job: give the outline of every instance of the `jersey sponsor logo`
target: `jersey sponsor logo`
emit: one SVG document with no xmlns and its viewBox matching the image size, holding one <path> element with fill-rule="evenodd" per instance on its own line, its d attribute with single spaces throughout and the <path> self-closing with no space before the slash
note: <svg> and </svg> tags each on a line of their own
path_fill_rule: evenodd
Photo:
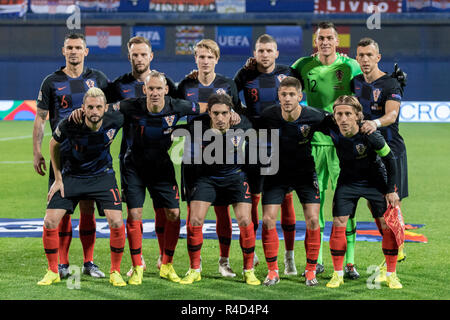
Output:
<svg viewBox="0 0 450 320">
<path fill-rule="evenodd" d="M 57 87 L 57 90 L 60 91 L 66 88 L 66 86 L 62 86 L 64 87 Z"/>
<path fill-rule="evenodd" d="M 164 117 L 165 120 L 168 126 L 171 127 L 175 119 L 175 115 L 172 115 Z"/>
<path fill-rule="evenodd" d="M 189 97 L 195 94 L 196 93 L 187 93 L 188 98 Z"/>
<path fill-rule="evenodd" d="M 303 137 L 307 137 L 310 131 L 311 127 L 308 125 L 303 125 L 300 127 L 300 131 L 303 136 Z"/>
<path fill-rule="evenodd" d="M 367 148 L 364 144 L 358 144 L 355 146 L 357 151 L 359 155 L 363 155 L 365 152 Z"/>
<path fill-rule="evenodd" d="M 344 72 L 341 70 L 336 70 L 335 74 L 337 79 L 339 80 L 337 81 L 342 81 L 342 80 L 344 76 Z"/>
<path fill-rule="evenodd" d="M 113 139 L 116 131 L 116 129 L 109 129 L 106 133 L 107 137 L 111 140 Z"/>
<path fill-rule="evenodd" d="M 375 102 L 377 102 L 379 97 L 381 93 L 381 91 L 378 87 L 377 89 L 374 89 L 373 92 L 373 98 Z"/>
<path fill-rule="evenodd" d="M 88 87 L 91 88 L 95 87 L 95 82 L 91 79 L 87 79 L 85 82 Z"/>
<path fill-rule="evenodd" d="M 216 90 L 216 93 L 219 94 L 226 94 L 226 93 L 225 89 L 221 88 L 220 88 Z"/>
<path fill-rule="evenodd" d="M 285 74 L 281 74 L 277 76 L 278 81 L 280 82 L 287 77 Z"/>
<path fill-rule="evenodd" d="M 122 89 L 123 93 L 127 93 L 131 91 L 131 89 L 123 89 L 123 91 Z"/>
</svg>

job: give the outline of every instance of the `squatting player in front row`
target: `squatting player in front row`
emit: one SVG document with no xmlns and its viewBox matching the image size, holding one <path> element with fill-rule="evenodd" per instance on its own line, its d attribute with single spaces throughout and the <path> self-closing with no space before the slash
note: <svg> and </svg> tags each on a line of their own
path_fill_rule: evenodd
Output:
<svg viewBox="0 0 450 320">
<path fill-rule="evenodd" d="M 343 262 L 347 244 L 346 233 L 346 227 L 348 219 L 355 216 L 358 200 L 362 197 L 368 200 L 372 214 L 378 225 L 382 236 L 382 248 L 386 261 L 387 266 L 386 281 L 389 287 L 393 289 L 400 289 L 402 286 L 396 274 L 398 247 L 394 234 L 385 221 L 383 215 L 387 209 L 387 205 L 394 207 L 399 204 L 399 197 L 396 191 L 396 162 L 392 152 L 382 135 L 378 130 L 369 135 L 361 133 L 360 124 L 363 118 L 362 107 L 355 96 L 339 96 L 333 106 L 334 117 L 336 124 L 330 123 L 328 133 L 332 139 L 338 155 L 341 169 L 333 201 L 333 225 L 330 240 L 330 249 L 333 261 L 334 271 L 331 280 L 327 283 L 327 287 L 336 288 L 343 284 Z"/>
<path fill-rule="evenodd" d="M 49 285 L 60 281 L 60 276 L 58 272 L 58 254 L 59 242 L 58 225 L 65 214 L 72 211 L 81 199 L 88 199 L 96 201 L 100 213 L 106 216 L 110 229 L 111 264 L 110 273 L 110 282 L 115 286 L 123 286 L 127 285 L 120 275 L 120 268 L 125 242 L 125 229 L 122 218 L 122 204 L 112 165 L 112 158 L 110 154 L 110 145 L 123 123 L 123 116 L 119 113 L 107 113 L 106 97 L 101 89 L 94 87 L 87 91 L 83 99 L 82 108 L 85 114 L 84 123 L 76 124 L 65 118 L 56 128 L 50 143 L 50 153 L 55 179 L 48 194 L 48 201 L 43 229 L 43 244 L 48 263 L 48 271 L 38 285 Z M 70 150 L 66 155 L 64 164 L 60 160 L 60 145 L 65 142 L 69 144 Z"/>
</svg>

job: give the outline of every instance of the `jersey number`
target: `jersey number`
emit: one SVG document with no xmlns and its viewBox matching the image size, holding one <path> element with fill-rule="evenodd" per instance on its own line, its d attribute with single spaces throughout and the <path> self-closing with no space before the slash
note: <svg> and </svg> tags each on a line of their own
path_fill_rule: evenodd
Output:
<svg viewBox="0 0 450 320">
<path fill-rule="evenodd" d="M 309 91 L 312 92 L 316 92 L 317 81 L 315 80 L 308 79 L 308 83 Z"/>
<path fill-rule="evenodd" d="M 258 89 L 254 88 L 250 89 L 248 91 L 252 100 L 254 101 L 252 102 L 257 102 L 259 100 Z"/>
<path fill-rule="evenodd" d="M 68 102 L 65 100 L 66 96 L 67 95 L 63 95 L 61 101 L 61 107 L 65 109 L 66 108 L 68 107 Z"/>
</svg>

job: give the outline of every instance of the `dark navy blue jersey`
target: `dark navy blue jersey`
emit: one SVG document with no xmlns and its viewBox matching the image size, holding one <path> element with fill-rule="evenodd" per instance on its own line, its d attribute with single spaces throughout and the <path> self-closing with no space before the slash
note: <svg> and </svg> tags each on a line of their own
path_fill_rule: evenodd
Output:
<svg viewBox="0 0 450 320">
<path fill-rule="evenodd" d="M 143 81 L 138 81 L 131 73 L 127 73 L 117 78 L 112 82 L 108 86 L 107 92 L 110 99 L 108 102 L 115 102 L 123 100 L 129 98 L 136 98 L 145 96 L 143 89 L 144 83 Z M 128 135 L 129 128 L 125 125 L 123 128 L 121 146 L 119 154 L 119 158 L 121 158 L 125 155 L 127 148 L 127 143 L 126 138 Z M 177 93 L 176 90 L 176 85 L 173 80 L 166 76 L 167 84 L 169 88 L 168 96 L 175 97 Z"/>
<path fill-rule="evenodd" d="M 229 95 L 232 99 L 235 110 L 241 108 L 241 102 L 237 91 L 235 82 L 231 79 L 220 74 L 216 74 L 214 81 L 208 86 L 204 86 L 200 83 L 198 79 L 191 79 L 187 77 L 185 78 L 179 83 L 177 91 L 177 97 L 183 99 L 199 103 L 207 103 L 209 97 L 214 93 L 225 93 Z M 189 122 L 196 117 L 188 116 L 187 121 Z"/>
<path fill-rule="evenodd" d="M 92 87 L 97 87 L 104 90 L 108 87 L 108 79 L 104 73 L 98 70 L 86 68 L 80 76 L 76 78 L 72 78 L 62 71 L 62 66 L 59 70 L 47 76 L 42 82 L 37 101 L 37 107 L 44 110 L 48 110 L 51 129 L 53 132 L 60 121 L 70 115 L 72 111 L 81 107 L 85 93 Z"/>
<path fill-rule="evenodd" d="M 299 117 L 294 121 L 286 121 L 282 116 L 282 109 L 278 106 L 273 106 L 266 109 L 262 112 L 257 125 L 259 129 L 266 129 L 277 130 L 279 139 L 279 162 L 280 174 L 301 174 L 315 171 L 315 163 L 311 153 L 311 140 L 315 132 L 326 130 L 326 123 L 331 120 L 331 115 L 326 112 L 311 107 L 303 106 Z M 275 150 L 273 144 L 276 141 L 270 141 L 269 151 Z M 273 157 L 278 155 L 272 154 Z"/>
<path fill-rule="evenodd" d="M 112 82 L 108 86 L 107 93 L 108 91 L 110 99 L 107 101 L 111 103 L 119 101 L 129 98 L 135 98 L 145 96 L 143 90 L 144 82 L 136 79 L 131 73 L 128 73 L 118 77 Z M 173 80 L 166 76 L 167 84 L 169 88 L 168 95 L 172 97 L 176 97 L 177 92 L 176 91 L 177 87 Z"/>
<path fill-rule="evenodd" d="M 262 111 L 266 108 L 274 105 L 279 104 L 278 95 L 278 90 L 280 82 L 287 76 L 292 76 L 291 70 L 289 66 L 277 64 L 273 72 L 269 73 L 262 73 L 257 70 L 246 70 L 245 68 L 241 68 L 236 74 L 234 78 L 238 92 L 243 91 L 246 107 L 246 114 L 251 120 L 256 117 L 259 117 Z"/>
<path fill-rule="evenodd" d="M 107 173 L 114 173 L 112 165 L 112 158 L 110 152 L 110 146 L 122 125 L 124 120 L 123 116 L 118 112 L 106 112 L 104 116 L 102 125 L 98 131 L 92 131 L 85 123 L 77 124 L 67 119 L 61 121 L 53 133 L 53 137 L 57 142 L 69 145 L 69 151 L 64 153 L 64 159 L 61 165 L 63 175 L 68 175 L 80 177 L 91 177 Z"/>
<path fill-rule="evenodd" d="M 358 182 L 367 182 L 382 187 L 387 191 L 392 193 L 395 189 L 394 177 L 396 173 L 395 164 L 392 153 L 380 131 L 376 131 L 369 135 L 359 132 L 353 136 L 348 138 L 342 135 L 337 125 L 328 121 L 328 132 L 324 132 L 330 135 L 335 146 L 341 168 L 338 180 L 338 184 L 342 184 Z"/>
<path fill-rule="evenodd" d="M 190 132 L 190 142 L 188 137 L 185 141 L 185 146 L 190 144 L 190 148 L 186 148 L 183 157 L 184 162 L 188 161 L 188 164 L 194 164 L 197 170 L 198 176 L 219 177 L 225 177 L 241 173 L 245 162 L 245 148 L 246 138 L 245 134 L 248 129 L 252 128 L 252 124 L 245 116 L 241 116 L 241 120 L 239 124 L 232 126 L 224 134 L 219 131 L 211 129 L 211 117 L 207 114 L 202 114 L 184 127 Z M 202 130 L 197 132 L 196 126 Z"/>
<path fill-rule="evenodd" d="M 177 122 L 183 117 L 187 115 L 198 115 L 200 111 L 200 106 L 196 103 L 185 100 L 172 98 L 165 95 L 165 107 L 158 113 L 152 113 L 148 111 L 145 97 L 121 100 L 120 105 L 120 112 L 122 112 L 125 118 L 124 126 L 130 127 L 130 129 L 126 138 L 129 146 L 125 158 L 132 160 L 135 165 L 144 167 L 150 164 L 156 164 L 163 161 L 171 161 L 167 151 L 168 151 L 172 144 L 171 135 Z"/>
<path fill-rule="evenodd" d="M 369 120 L 373 120 L 382 117 L 385 113 L 385 106 L 387 101 L 391 100 L 401 102 L 401 87 L 397 80 L 386 74 L 371 83 L 366 82 L 362 74 L 353 78 L 352 83 L 352 89 L 363 107 L 364 119 Z M 395 155 L 402 155 L 406 150 L 404 141 L 399 132 L 399 114 L 394 123 L 388 126 L 379 128 L 380 131 L 391 148 Z"/>
</svg>

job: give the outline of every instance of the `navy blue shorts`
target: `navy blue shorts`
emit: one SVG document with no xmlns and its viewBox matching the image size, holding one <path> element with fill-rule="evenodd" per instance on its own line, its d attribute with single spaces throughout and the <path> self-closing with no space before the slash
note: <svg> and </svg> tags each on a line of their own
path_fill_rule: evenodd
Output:
<svg viewBox="0 0 450 320">
<path fill-rule="evenodd" d="M 116 181 L 114 172 L 97 176 L 82 178 L 71 176 L 63 176 L 63 180 L 65 197 L 62 198 L 60 191 L 56 192 L 47 205 L 47 209 L 64 209 L 71 214 L 74 210 L 80 200 L 94 200 L 99 208 L 99 215 L 104 216 L 103 210 L 122 210 L 122 203 L 119 190 Z"/>
<path fill-rule="evenodd" d="M 201 176 L 197 178 L 193 187 L 191 201 L 200 201 L 209 202 L 216 206 L 224 206 L 236 203 L 251 203 L 251 194 L 247 178 L 245 173 L 241 171 L 240 173 L 228 176 L 222 177 Z"/>
<path fill-rule="evenodd" d="M 287 175 L 285 174 L 280 174 L 265 176 L 262 199 L 262 204 L 265 205 L 273 204 L 280 205 L 284 201 L 285 195 L 295 190 L 301 203 L 320 203 L 320 195 L 317 177 L 317 175 L 315 171 L 307 173 Z"/>
<path fill-rule="evenodd" d="M 385 188 L 376 186 L 367 182 L 358 182 L 341 184 L 338 182 L 337 188 L 336 188 L 333 201 L 333 217 L 340 216 L 350 216 L 350 218 L 354 218 L 359 198 L 364 198 L 368 201 L 371 208 L 373 218 L 377 218 L 382 217 L 387 208 L 386 200 L 383 192 Z"/>
<path fill-rule="evenodd" d="M 129 209 L 138 208 L 142 208 L 144 204 L 147 189 L 152 199 L 154 208 L 166 208 L 170 209 L 179 208 L 179 195 L 178 186 L 176 181 L 174 168 L 172 163 L 168 163 L 165 168 L 159 167 L 157 171 L 150 168 L 142 168 L 138 169 L 126 162 L 122 167 L 122 181 L 126 182 L 122 186 L 123 201 L 126 202 Z"/>
</svg>

